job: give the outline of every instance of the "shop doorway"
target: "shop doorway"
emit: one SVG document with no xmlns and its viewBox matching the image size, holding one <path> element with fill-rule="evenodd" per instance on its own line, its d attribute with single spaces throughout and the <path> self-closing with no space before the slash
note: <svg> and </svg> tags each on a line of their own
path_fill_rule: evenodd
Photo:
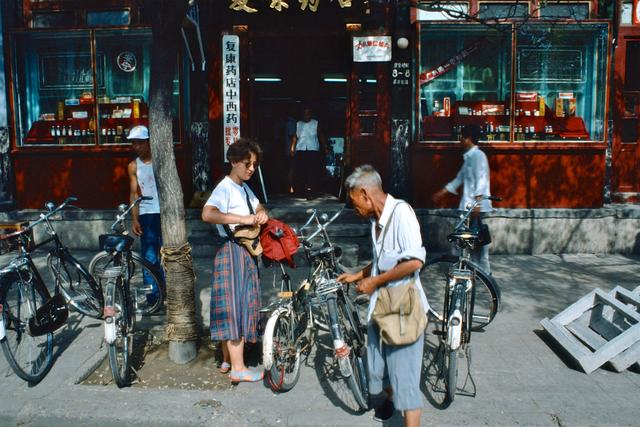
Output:
<svg viewBox="0 0 640 427">
<path fill-rule="evenodd" d="M 614 137 L 612 153 L 612 194 L 614 201 L 624 201 L 635 202 L 640 201 L 640 72 L 640 32 L 631 30 L 627 34 L 622 29 L 619 38 L 619 43 L 616 49 L 615 83 L 614 132 Z"/>
<path fill-rule="evenodd" d="M 249 80 L 249 118 L 250 134 L 259 141 L 264 151 L 264 157 L 262 170 L 267 191 L 271 195 L 286 195 L 290 192 L 292 179 L 288 154 L 287 122 L 294 123 L 302 118 L 304 107 L 310 107 L 324 134 L 329 148 L 329 153 L 323 156 L 322 175 L 319 179 L 319 192 L 338 196 L 343 175 L 343 165 L 349 89 L 348 81 L 351 59 L 349 48 L 349 35 L 344 32 L 337 33 L 323 32 L 316 34 L 268 34 L 251 34 L 249 38 L 248 70 Z"/>
</svg>

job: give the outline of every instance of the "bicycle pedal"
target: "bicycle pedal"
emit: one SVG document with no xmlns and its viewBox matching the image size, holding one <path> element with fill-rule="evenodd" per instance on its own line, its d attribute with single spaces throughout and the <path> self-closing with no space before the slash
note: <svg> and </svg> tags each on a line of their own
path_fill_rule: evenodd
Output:
<svg viewBox="0 0 640 427">
<path fill-rule="evenodd" d="M 445 332 L 440 330 L 433 330 L 432 333 L 433 335 L 440 336 L 444 336 L 445 334 Z"/>
</svg>

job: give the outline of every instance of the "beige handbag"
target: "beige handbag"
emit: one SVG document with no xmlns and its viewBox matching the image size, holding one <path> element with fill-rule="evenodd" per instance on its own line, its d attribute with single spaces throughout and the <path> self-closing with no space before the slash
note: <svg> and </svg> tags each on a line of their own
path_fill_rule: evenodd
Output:
<svg viewBox="0 0 640 427">
<path fill-rule="evenodd" d="M 427 316 L 424 309 L 419 291 L 416 286 L 415 281 L 411 280 L 405 284 L 392 287 L 385 286 L 378 289 L 378 294 L 372 318 L 379 328 L 382 341 L 386 344 L 395 346 L 412 344 L 418 340 L 423 333 L 427 325 Z M 401 203 L 397 203 L 390 216 L 382 238 L 382 245 L 384 245 L 385 236 L 395 209 Z M 382 246 L 379 254 L 383 253 Z"/>
<path fill-rule="evenodd" d="M 395 346 L 412 344 L 418 340 L 423 333 L 427 325 L 427 317 L 419 293 L 413 281 L 406 284 L 393 287 L 385 287 L 379 288 L 379 292 L 372 317 L 380 329 L 380 337 L 385 344 Z"/>
<path fill-rule="evenodd" d="M 247 249 L 251 255 L 255 257 L 261 255 L 263 251 L 260 241 L 260 237 L 261 227 L 258 225 L 242 225 L 235 228 L 232 233 L 235 241 Z"/>
</svg>

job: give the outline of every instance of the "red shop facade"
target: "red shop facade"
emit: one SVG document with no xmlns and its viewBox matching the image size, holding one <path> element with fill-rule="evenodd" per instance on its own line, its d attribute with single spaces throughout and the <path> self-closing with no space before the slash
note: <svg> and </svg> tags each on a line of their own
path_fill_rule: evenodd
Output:
<svg viewBox="0 0 640 427">
<path fill-rule="evenodd" d="M 344 176 L 358 164 L 371 163 L 381 171 L 389 192 L 411 199 L 416 207 L 435 207 L 430 196 L 455 175 L 463 155 L 457 141 L 462 127 L 474 122 L 485 130 L 480 145 L 490 159 L 492 192 L 505 198 L 501 208 L 597 208 L 610 201 L 635 201 L 640 191 L 638 160 L 640 89 L 640 24 L 634 23 L 634 1 L 496 1 L 434 2 L 375 1 L 234 1 L 196 3 L 184 25 L 184 49 L 178 54 L 172 103 L 175 154 L 187 205 L 195 195 L 206 192 L 226 172 L 223 158 L 226 144 L 237 135 L 257 138 L 265 150 L 262 174 L 268 194 L 287 193 L 284 128 L 287 118 L 299 119 L 303 108 L 311 106 L 329 142 L 323 190 L 337 195 Z M 152 13 L 133 1 L 59 1 L 8 1 L 2 11 L 11 163 L 16 208 L 39 208 L 45 200 L 76 194 L 87 208 L 112 208 L 127 198 L 126 165 L 133 157 L 125 135 L 134 124 L 147 124 L 151 42 L 150 18 Z M 456 206 L 454 197 L 437 207 Z"/>
</svg>

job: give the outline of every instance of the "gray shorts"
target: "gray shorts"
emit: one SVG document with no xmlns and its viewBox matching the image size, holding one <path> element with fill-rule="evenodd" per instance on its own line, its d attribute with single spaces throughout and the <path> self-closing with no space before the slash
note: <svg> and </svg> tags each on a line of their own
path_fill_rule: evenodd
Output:
<svg viewBox="0 0 640 427">
<path fill-rule="evenodd" d="M 420 387 L 423 356 L 424 340 L 424 334 L 413 344 L 401 346 L 388 346 L 381 342 L 377 325 L 373 321 L 368 324 L 367 351 L 367 359 L 369 378 L 369 390 L 371 398 L 371 402 L 374 407 L 379 405 L 386 396 L 383 390 L 389 386 L 393 389 L 392 399 L 395 409 L 402 411 L 420 409 L 423 405 L 423 398 Z"/>
</svg>

